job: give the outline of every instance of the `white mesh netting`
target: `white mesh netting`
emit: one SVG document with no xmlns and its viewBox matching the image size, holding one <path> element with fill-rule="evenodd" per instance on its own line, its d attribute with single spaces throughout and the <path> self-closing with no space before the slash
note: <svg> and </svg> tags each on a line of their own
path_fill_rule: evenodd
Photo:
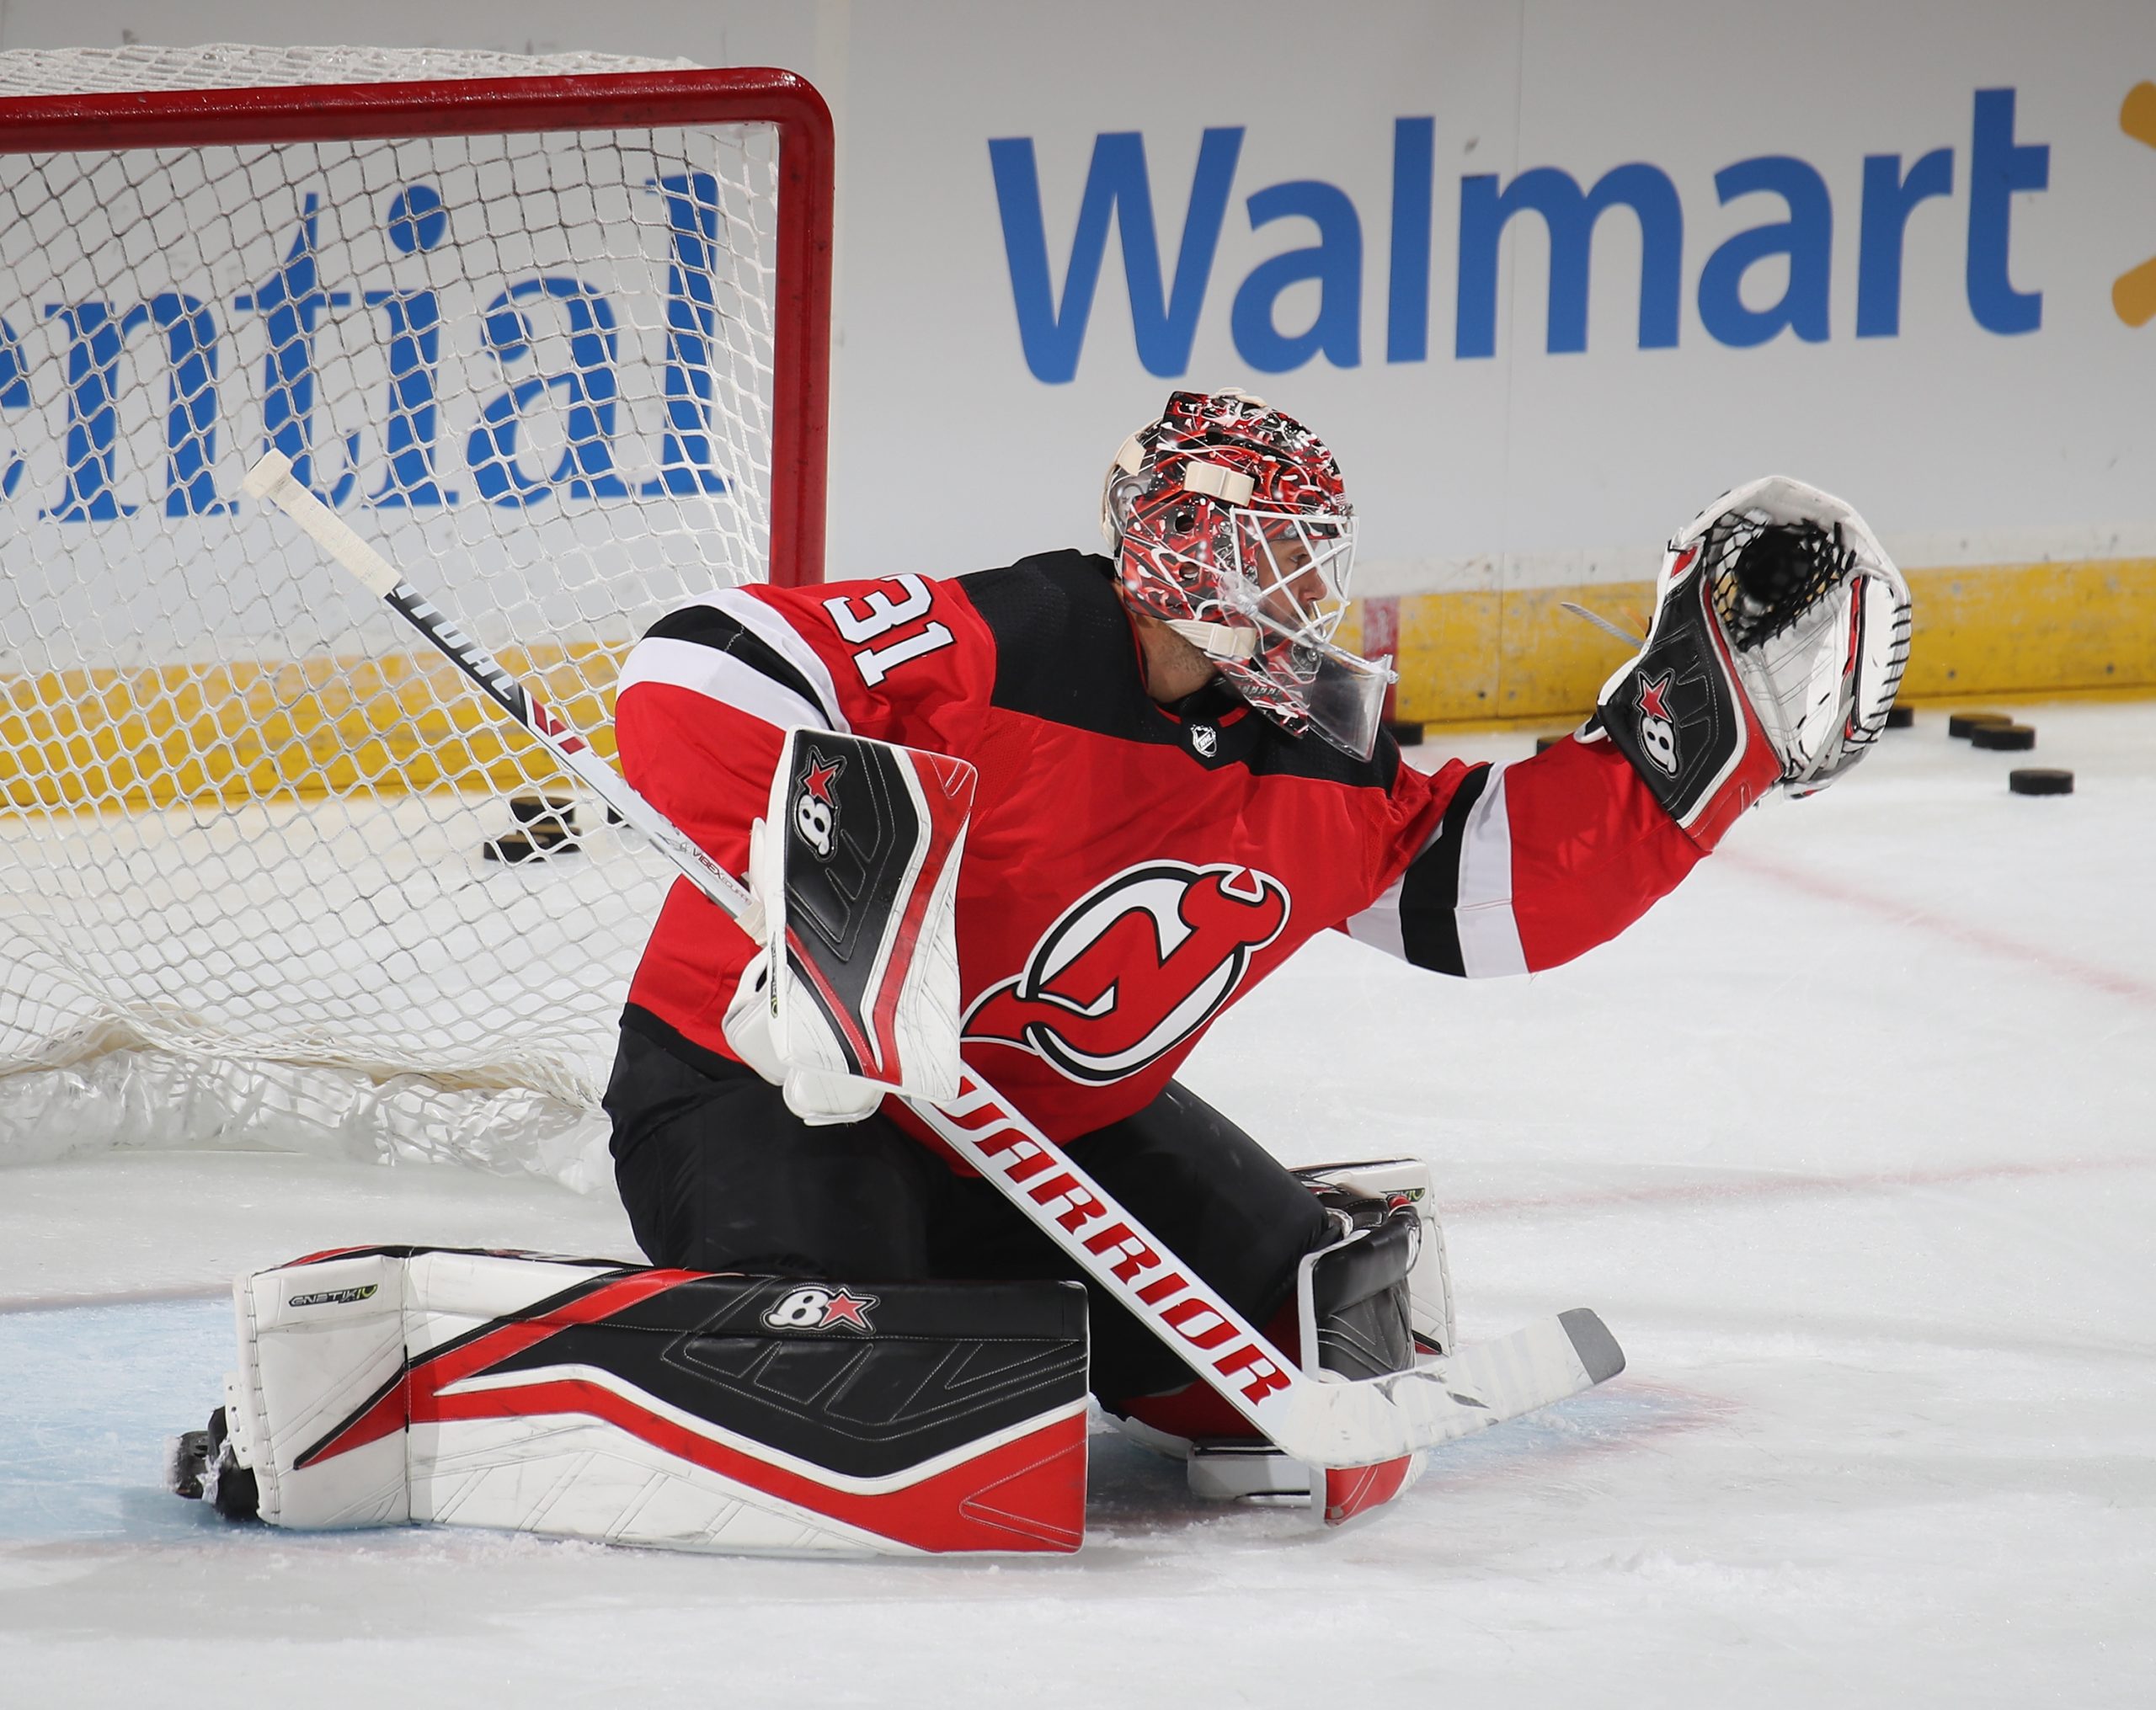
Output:
<svg viewBox="0 0 2156 1710">
<path fill-rule="evenodd" d="M 570 794 L 536 750 L 483 711 L 453 673 L 287 525 L 238 497 L 245 467 L 271 445 L 412 581 L 603 745 L 620 653 L 660 611 L 712 586 L 763 574 L 768 541 L 776 141 L 768 126 L 609 129 L 604 119 L 563 133 L 270 144 L 230 135 L 180 148 L 0 157 L 0 1162 L 37 1160 L 114 1144 L 263 1144 L 366 1157 L 438 1156 L 591 1183 L 604 1161 L 596 1105 L 622 995 L 670 870 L 585 802 L 573 837 L 515 863 L 484 856 L 513 826 L 512 798 Z M 462 53 L 221 48 L 0 54 L 0 103 L 21 94 L 632 71 L 650 62 Z"/>
</svg>

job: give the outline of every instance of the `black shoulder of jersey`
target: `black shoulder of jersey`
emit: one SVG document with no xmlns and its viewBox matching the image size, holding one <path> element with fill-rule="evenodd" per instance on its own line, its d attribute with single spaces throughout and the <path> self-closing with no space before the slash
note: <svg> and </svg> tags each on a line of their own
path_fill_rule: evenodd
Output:
<svg viewBox="0 0 2156 1710">
<path fill-rule="evenodd" d="M 999 708 L 1123 740 L 1179 749 L 1203 770 L 1236 767 L 1254 774 L 1289 775 L 1389 791 L 1401 764 L 1392 738 L 1382 734 L 1370 760 L 1356 760 L 1315 735 L 1291 737 L 1218 682 L 1168 709 L 1154 701 L 1145 688 L 1137 643 L 1117 589 L 1113 565 L 1106 557 L 1067 550 L 1030 556 L 1008 567 L 963 576 L 958 582 L 995 639 L 997 663 L 992 703 Z M 1203 755 L 1192 743 L 1191 730 L 1201 723 L 1214 731 L 1214 752 Z"/>
</svg>

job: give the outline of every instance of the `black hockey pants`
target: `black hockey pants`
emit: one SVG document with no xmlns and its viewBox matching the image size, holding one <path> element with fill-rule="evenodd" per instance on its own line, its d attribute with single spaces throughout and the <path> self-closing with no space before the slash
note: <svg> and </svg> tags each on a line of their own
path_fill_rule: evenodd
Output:
<svg viewBox="0 0 2156 1710">
<path fill-rule="evenodd" d="M 880 1115 L 851 1125 L 809 1127 L 787 1111 L 779 1091 L 748 1068 L 690 1045 L 681 1051 L 646 1035 L 671 1031 L 632 1009 L 604 1103 L 612 1121 L 616 1180 L 637 1239 L 653 1264 L 699 1271 L 744 1271 L 844 1281 L 1081 1278 L 1076 1266 L 985 1181 L 954 1174 L 937 1156 Z M 1174 1083 L 1137 1114 L 1067 1143 L 1064 1149 L 1250 1320 L 1263 1327 L 1290 1293 L 1299 1259 L 1331 1239 L 1330 1223 L 1310 1193 L 1248 1135 Z M 1181 1388 L 1188 1369 L 1117 1303 L 1090 1283 L 1093 1392 L 1106 1404 Z"/>
</svg>

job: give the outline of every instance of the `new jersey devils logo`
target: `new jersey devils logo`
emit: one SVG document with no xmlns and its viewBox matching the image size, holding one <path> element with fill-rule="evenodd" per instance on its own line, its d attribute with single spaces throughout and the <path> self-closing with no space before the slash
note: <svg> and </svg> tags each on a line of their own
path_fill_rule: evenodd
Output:
<svg viewBox="0 0 2156 1710">
<path fill-rule="evenodd" d="M 1254 954 L 1278 936 L 1289 917 L 1289 895 L 1279 880 L 1253 868 L 1157 861 L 1129 869 L 1107 882 L 1065 913 L 1040 940 L 1020 975 L 982 994 L 968 1015 L 963 1037 L 1033 1050 L 1069 1079 L 1103 1084 L 1128 1077 L 1191 1036 L 1225 1005 L 1243 979 Z"/>
</svg>

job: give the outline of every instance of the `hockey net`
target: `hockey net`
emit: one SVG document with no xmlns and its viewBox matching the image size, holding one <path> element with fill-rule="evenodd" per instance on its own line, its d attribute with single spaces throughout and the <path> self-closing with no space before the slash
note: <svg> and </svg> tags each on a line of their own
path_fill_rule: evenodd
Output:
<svg viewBox="0 0 2156 1710">
<path fill-rule="evenodd" d="M 702 72 L 622 59 L 368 50 L 136 49 L 0 54 L 0 1164 L 120 1145 L 265 1145 L 356 1157 L 441 1157 L 587 1182 L 604 1164 L 600 1090 L 623 992 L 670 870 L 590 804 L 281 519 L 240 498 L 245 468 L 270 446 L 431 597 L 606 748 L 613 675 L 625 647 L 664 609 L 744 578 L 816 579 L 820 558 L 830 175 L 829 121 L 813 91 L 786 73 Z M 536 797 L 575 826 L 518 827 L 517 807 Z"/>
</svg>

